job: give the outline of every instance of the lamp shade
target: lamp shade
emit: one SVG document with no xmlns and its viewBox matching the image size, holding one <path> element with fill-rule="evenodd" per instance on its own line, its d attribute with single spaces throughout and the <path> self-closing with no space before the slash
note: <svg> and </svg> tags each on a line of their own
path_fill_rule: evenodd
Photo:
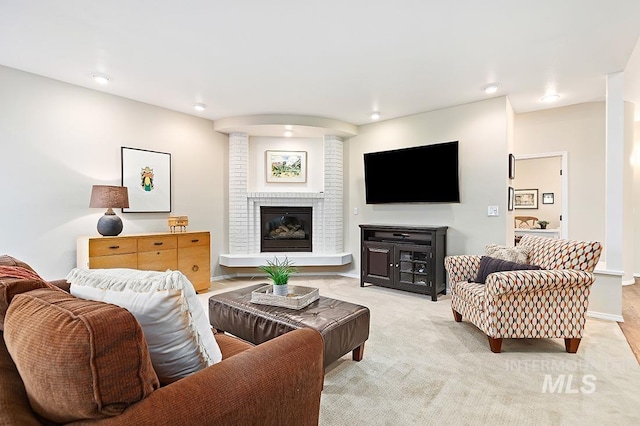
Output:
<svg viewBox="0 0 640 426">
<path fill-rule="evenodd" d="M 104 236 L 116 236 L 120 234 L 123 228 L 123 224 L 120 218 L 113 212 L 113 208 L 129 208 L 128 190 L 127 187 L 118 186 L 94 185 L 92 188 L 90 203 L 90 208 L 107 208 L 106 212 L 99 220 L 97 226 L 98 232 Z"/>
<path fill-rule="evenodd" d="M 127 187 L 119 186 L 93 185 L 91 194 L 90 205 L 91 208 L 128 208 L 129 204 L 128 191 Z"/>
</svg>

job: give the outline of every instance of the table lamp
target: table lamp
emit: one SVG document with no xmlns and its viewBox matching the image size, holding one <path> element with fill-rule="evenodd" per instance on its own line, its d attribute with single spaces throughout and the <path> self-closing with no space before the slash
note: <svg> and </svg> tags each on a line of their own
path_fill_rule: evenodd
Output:
<svg viewBox="0 0 640 426">
<path fill-rule="evenodd" d="M 128 190 L 127 187 L 117 186 L 97 185 L 93 185 L 91 195 L 90 204 L 89 208 L 107 208 L 106 212 L 99 220 L 97 224 L 97 229 L 100 234 L 104 236 L 117 236 L 122 232 L 123 226 L 122 220 L 114 213 L 113 208 L 129 208 Z"/>
</svg>

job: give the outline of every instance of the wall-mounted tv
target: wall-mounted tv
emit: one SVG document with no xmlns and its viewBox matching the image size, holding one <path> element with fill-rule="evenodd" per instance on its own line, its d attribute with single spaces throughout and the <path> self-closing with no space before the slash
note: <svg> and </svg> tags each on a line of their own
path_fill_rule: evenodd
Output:
<svg viewBox="0 0 640 426">
<path fill-rule="evenodd" d="M 460 203 L 458 167 L 458 141 L 449 142 L 385 151 L 368 153 L 364 153 L 364 168 L 366 203 L 371 204 L 394 203 Z"/>
</svg>

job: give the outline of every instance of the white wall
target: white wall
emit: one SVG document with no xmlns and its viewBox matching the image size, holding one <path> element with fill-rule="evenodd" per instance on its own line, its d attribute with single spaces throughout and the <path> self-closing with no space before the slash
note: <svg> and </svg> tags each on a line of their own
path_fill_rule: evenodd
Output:
<svg viewBox="0 0 640 426">
<path fill-rule="evenodd" d="M 516 142 L 517 154 L 524 155 L 563 151 L 568 151 L 568 175 L 569 189 L 567 194 L 568 206 L 569 238 L 580 240 L 595 240 L 603 243 L 604 251 L 600 259 L 605 261 L 607 248 L 605 207 L 606 199 L 605 185 L 606 181 L 606 109 L 605 102 L 594 102 L 516 115 Z M 630 271 L 611 271 L 600 265 L 596 275 L 597 279 L 593 287 L 590 302 L 590 314 L 608 318 L 617 318 L 621 316 L 621 288 L 622 276 Z M 625 265 L 633 265 L 634 248 L 632 236 L 634 232 L 631 203 L 632 191 L 625 191 L 624 208 L 624 249 Z M 631 149 L 633 128 L 631 124 L 632 110 L 627 102 L 625 108 L 625 155 L 631 156 Z M 628 164 L 621 164 L 625 169 L 625 186 L 632 183 L 631 173 L 627 173 Z"/>
<path fill-rule="evenodd" d="M 606 123 L 605 102 L 594 102 L 521 114 L 516 115 L 516 155 L 525 155 L 564 151 L 568 151 L 568 202 L 569 238 L 581 240 L 593 240 L 602 242 L 606 246 L 605 224 L 606 140 L 605 127 Z M 624 202 L 625 215 L 624 252 L 626 270 L 628 265 L 636 271 L 640 271 L 640 246 L 633 243 L 640 240 L 632 237 L 640 225 L 640 216 L 637 212 L 640 194 L 633 201 L 633 192 L 638 193 L 638 166 L 635 167 L 635 185 L 633 181 L 633 173 L 625 163 L 625 181 L 634 186 L 633 190 L 625 191 Z M 631 157 L 634 134 L 636 142 L 639 134 L 632 123 L 633 105 L 626 102 L 625 107 L 625 157 Z M 630 271 L 625 271 L 625 275 L 630 275 Z M 640 141 L 635 144 L 640 147 Z"/>
<path fill-rule="evenodd" d="M 568 203 L 569 239 L 605 241 L 605 102 L 594 102 L 521 114 L 517 114 L 515 120 L 516 156 L 529 155 L 564 151 L 568 151 Z"/>
<path fill-rule="evenodd" d="M 207 230 L 212 232 L 212 275 L 221 273 L 217 262 L 220 247 L 227 247 L 227 137 L 214 131 L 211 121 L 110 95 L 0 66 L 0 142 L 2 161 L 0 169 L 0 192 L 2 196 L 0 215 L 0 254 L 8 254 L 27 262 L 46 279 L 62 278 L 76 265 L 76 237 L 83 235 L 97 235 L 96 224 L 103 211 L 88 207 L 92 184 L 121 184 L 120 146 L 125 146 L 172 153 L 172 214 L 189 215 L 189 230 Z M 151 232 L 168 232 L 167 213 L 118 213 L 124 223 L 124 233 Z"/>
<path fill-rule="evenodd" d="M 448 226 L 447 241 L 447 254 L 481 254 L 488 243 L 506 244 L 508 153 L 509 103 L 505 97 L 493 99 L 361 126 L 358 135 L 345 142 L 345 171 L 347 175 L 345 193 L 348 200 L 345 204 L 345 250 L 354 253 L 354 264 L 350 273 L 358 275 L 360 267 L 360 224 L 423 225 Z M 393 204 L 369 205 L 365 204 L 363 153 L 445 142 L 459 140 L 460 186 L 461 202 L 441 204 Z M 498 205 L 500 210 L 500 217 L 487 217 L 488 205 Z M 421 182 L 427 186 L 438 182 Z M 359 211 L 358 215 L 353 214 L 356 207 Z"/>
</svg>

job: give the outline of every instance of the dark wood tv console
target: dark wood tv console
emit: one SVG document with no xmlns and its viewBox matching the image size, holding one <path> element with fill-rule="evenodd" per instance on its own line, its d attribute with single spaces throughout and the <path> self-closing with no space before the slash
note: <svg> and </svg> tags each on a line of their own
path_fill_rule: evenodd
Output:
<svg viewBox="0 0 640 426">
<path fill-rule="evenodd" d="M 444 266 L 444 258 L 446 251 L 446 226 L 401 226 L 379 225 L 360 225 L 361 231 L 361 287 L 365 287 L 365 283 L 429 295 L 433 301 L 437 301 L 438 294 L 446 294 L 446 282 Z"/>
</svg>

